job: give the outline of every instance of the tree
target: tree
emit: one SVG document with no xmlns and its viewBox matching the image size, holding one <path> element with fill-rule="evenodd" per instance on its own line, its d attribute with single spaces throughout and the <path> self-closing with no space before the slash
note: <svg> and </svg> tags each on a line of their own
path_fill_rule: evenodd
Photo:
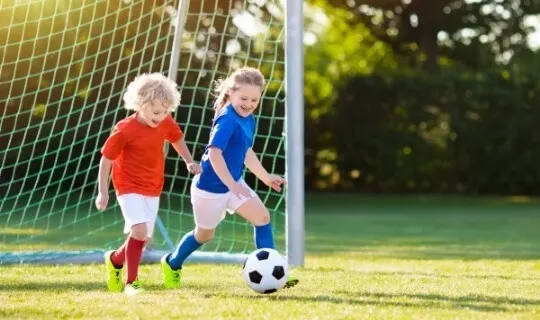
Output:
<svg viewBox="0 0 540 320">
<path fill-rule="evenodd" d="M 438 66 L 441 57 L 447 57 L 469 68 L 487 67 L 495 63 L 507 63 L 516 51 L 530 50 L 527 46 L 527 35 L 533 30 L 525 24 L 527 18 L 540 12 L 540 0 L 345 0 L 327 0 L 333 6 L 352 9 L 360 23 L 366 24 L 379 38 L 392 45 L 396 52 L 417 58 L 426 70 L 435 70 Z"/>
</svg>

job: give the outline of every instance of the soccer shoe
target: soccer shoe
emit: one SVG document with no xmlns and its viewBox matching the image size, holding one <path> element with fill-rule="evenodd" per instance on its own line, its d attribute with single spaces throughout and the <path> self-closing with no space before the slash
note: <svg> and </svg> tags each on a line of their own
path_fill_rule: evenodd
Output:
<svg viewBox="0 0 540 320">
<path fill-rule="evenodd" d="M 122 272 L 122 268 L 119 269 L 115 267 L 111 260 L 111 255 L 116 251 L 111 250 L 104 253 L 104 261 L 107 272 L 107 287 L 110 292 L 121 292 L 123 288 Z"/>
<path fill-rule="evenodd" d="M 140 282 L 137 280 L 134 281 L 134 282 L 127 284 L 126 285 L 124 289 L 124 293 L 129 296 L 133 296 L 138 295 L 144 292 L 145 291 L 141 286 Z"/>
<path fill-rule="evenodd" d="M 299 281 L 298 279 L 293 277 L 289 277 L 289 278 L 284 286 L 284 288 L 289 288 L 293 287 L 299 283 Z"/>
<path fill-rule="evenodd" d="M 166 288 L 171 289 L 176 289 L 180 288 L 181 284 L 181 269 L 175 270 L 173 270 L 167 261 L 168 254 L 164 255 L 161 259 L 161 266 L 164 284 Z"/>
</svg>

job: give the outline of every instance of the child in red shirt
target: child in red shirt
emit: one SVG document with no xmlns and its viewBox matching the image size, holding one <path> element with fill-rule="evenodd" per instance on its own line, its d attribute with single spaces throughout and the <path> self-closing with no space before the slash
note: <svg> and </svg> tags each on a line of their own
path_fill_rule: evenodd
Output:
<svg viewBox="0 0 540 320">
<path fill-rule="evenodd" d="M 201 166 L 194 162 L 183 138 L 183 134 L 179 126 L 170 115 L 180 103 L 180 95 L 175 82 L 158 73 L 140 75 L 130 83 L 123 98 L 125 103 L 124 108 L 136 111 L 134 114 L 118 122 L 101 150 L 102 156 L 99 168 L 99 191 L 96 201 L 97 210 L 104 210 L 108 202 L 108 181 L 111 168 L 113 184 L 125 222 L 124 232 L 130 234 L 119 249 L 106 252 L 104 258 L 108 273 L 107 286 L 109 291 L 118 292 L 122 291 L 131 296 L 144 291 L 137 279 L 140 261 L 145 241 L 152 236 L 159 205 L 159 198 L 164 184 L 164 159 L 163 144 L 167 140 L 183 159 L 190 173 L 197 174 L 201 172 Z M 127 277 L 123 289 L 122 270 L 125 262 Z"/>
</svg>

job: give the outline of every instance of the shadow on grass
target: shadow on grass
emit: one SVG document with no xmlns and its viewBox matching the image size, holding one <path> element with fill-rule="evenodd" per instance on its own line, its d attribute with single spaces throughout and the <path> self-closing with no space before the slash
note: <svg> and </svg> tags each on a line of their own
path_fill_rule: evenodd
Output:
<svg viewBox="0 0 540 320">
<path fill-rule="evenodd" d="M 436 273 L 414 272 L 392 271 L 368 271 L 358 270 L 353 272 L 363 275 L 397 277 L 395 276 L 414 277 L 434 278 L 454 279 L 452 278 L 461 279 L 467 278 L 474 279 L 491 279 L 496 280 L 529 281 L 540 281 L 540 278 L 522 277 L 514 275 L 486 274 L 481 275 L 479 274 L 466 274 L 462 273 L 458 274 L 442 274 Z M 334 267 L 305 267 L 304 271 L 310 271 L 335 274 L 337 272 L 349 273 L 351 270 L 346 268 Z"/>
<path fill-rule="evenodd" d="M 458 279 L 468 278 L 473 279 L 483 279 L 506 280 L 511 280 L 513 281 L 517 280 L 522 281 L 540 281 L 540 278 L 527 278 L 516 276 L 494 275 L 488 275 L 490 274 L 483 275 L 461 274 L 447 275 L 449 274 L 434 274 L 418 272 L 362 272 L 360 273 L 378 276 L 384 276 L 393 277 L 397 276 L 416 277 L 442 278 L 449 279 L 455 278 Z"/>
<path fill-rule="evenodd" d="M 83 281 L 69 282 L 64 281 L 60 282 L 35 282 L 13 283 L 0 283 L 0 292 L 17 291 L 54 291 L 59 292 L 72 291 L 76 292 L 101 291 L 106 292 L 106 288 L 103 281 Z"/>
<path fill-rule="evenodd" d="M 62 292 L 67 292 L 71 291 L 78 292 L 88 292 L 92 291 L 101 292 L 105 294 L 109 294 L 104 281 L 82 281 L 43 282 L 6 283 L 0 283 L 0 292 L 32 291 L 43 292 L 49 291 Z M 146 283 L 144 285 L 144 289 L 149 292 L 177 293 L 181 292 L 185 293 L 194 292 L 219 291 L 223 291 L 223 286 L 218 283 L 213 285 L 205 284 L 186 284 L 182 286 L 182 291 L 177 291 L 165 288 L 162 284 Z M 113 295 L 118 293 L 109 293 Z"/>
<path fill-rule="evenodd" d="M 509 311 L 518 307 L 523 307 L 540 306 L 540 300 L 534 299 L 520 299 L 504 297 L 496 297 L 481 295 L 452 296 L 436 294 L 394 294 L 375 292 L 357 292 L 353 293 L 346 291 L 338 291 L 337 294 L 361 296 L 378 299 L 411 299 L 424 301 L 420 303 L 426 306 L 438 304 L 442 307 L 447 307 L 450 302 L 452 309 L 459 308 L 464 308 L 488 311 Z M 413 303 L 413 305 L 418 305 L 418 303 Z"/>
<path fill-rule="evenodd" d="M 464 309 L 477 311 L 494 312 L 512 312 L 525 307 L 540 306 L 540 300 L 524 299 L 516 299 L 500 297 L 476 296 L 469 295 L 456 297 L 436 294 L 392 294 L 373 292 L 355 292 L 339 291 L 334 295 L 321 295 L 309 296 L 278 294 L 271 295 L 249 294 L 230 294 L 231 298 L 251 300 L 261 299 L 273 301 L 294 301 L 308 303 L 329 303 L 343 305 L 359 305 L 389 307 L 436 308 L 449 310 Z M 203 296 L 210 298 L 221 296 L 214 293 L 207 293 Z M 407 301 L 394 301 L 396 300 L 409 300 Z"/>
</svg>

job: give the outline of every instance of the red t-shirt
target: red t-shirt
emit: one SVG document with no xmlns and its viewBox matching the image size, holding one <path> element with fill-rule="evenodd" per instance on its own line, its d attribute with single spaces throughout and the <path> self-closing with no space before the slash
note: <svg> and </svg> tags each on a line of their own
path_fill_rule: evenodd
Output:
<svg viewBox="0 0 540 320">
<path fill-rule="evenodd" d="M 164 181 L 164 158 L 163 145 L 166 140 L 172 143 L 179 141 L 183 136 L 181 129 L 169 114 L 156 128 L 152 128 L 139 122 L 135 114 L 118 122 L 101 150 L 102 156 L 113 161 L 112 174 L 112 180 L 117 195 L 135 193 L 147 196 L 159 196 L 162 190 Z"/>
</svg>

